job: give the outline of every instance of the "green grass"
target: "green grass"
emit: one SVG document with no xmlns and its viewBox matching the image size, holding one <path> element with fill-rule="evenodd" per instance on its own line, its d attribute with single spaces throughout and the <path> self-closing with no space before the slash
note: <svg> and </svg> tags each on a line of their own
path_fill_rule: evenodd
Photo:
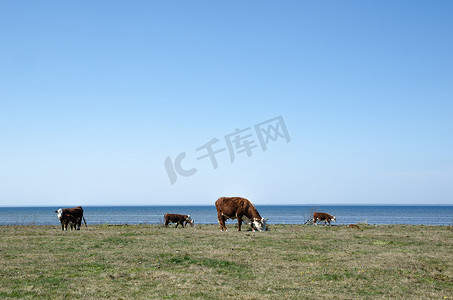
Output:
<svg viewBox="0 0 453 300">
<path fill-rule="evenodd" d="M 231 224 L 229 232 L 220 232 L 217 225 L 199 225 L 192 228 L 166 228 L 156 225 L 116 226 L 100 225 L 85 227 L 80 231 L 62 232 L 59 226 L 0 226 L 0 298 L 34 299 L 38 298 L 55 299 L 71 298 L 104 299 L 311 299 L 327 298 L 348 299 L 402 298 L 419 299 L 453 299 L 453 231 L 451 226 L 415 226 L 403 225 L 373 226 L 361 225 L 361 230 L 351 229 L 344 226 L 331 226 L 272 225 L 269 232 L 236 232 Z"/>
</svg>

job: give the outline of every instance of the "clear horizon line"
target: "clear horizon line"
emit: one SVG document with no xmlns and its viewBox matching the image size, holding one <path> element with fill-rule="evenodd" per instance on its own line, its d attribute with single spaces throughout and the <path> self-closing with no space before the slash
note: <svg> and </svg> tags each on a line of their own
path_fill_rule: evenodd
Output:
<svg viewBox="0 0 453 300">
<path fill-rule="evenodd" d="M 453 204 L 423 204 L 419 203 L 415 204 L 409 204 L 405 203 L 395 204 L 394 203 L 390 204 L 381 203 L 373 204 L 359 204 L 345 203 L 341 204 L 335 203 L 325 203 L 321 204 L 254 204 L 257 206 L 314 206 L 312 207 L 321 206 L 453 206 Z M 213 204 L 184 204 L 154 205 L 145 205 L 141 204 L 131 205 L 130 204 L 126 205 L 119 204 L 115 205 L 96 205 L 82 205 L 85 207 L 178 207 L 185 206 L 189 207 L 204 206 L 216 206 Z M 74 206 L 72 205 L 29 205 L 31 206 L 25 205 L 14 206 L 4 205 L 0 205 L 0 208 L 26 208 L 51 207 Z"/>
</svg>

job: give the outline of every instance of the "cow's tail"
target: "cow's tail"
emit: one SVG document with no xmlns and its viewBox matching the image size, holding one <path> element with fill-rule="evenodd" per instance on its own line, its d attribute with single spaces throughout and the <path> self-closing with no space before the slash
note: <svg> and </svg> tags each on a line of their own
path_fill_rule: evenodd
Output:
<svg viewBox="0 0 453 300">
<path fill-rule="evenodd" d="M 86 227 L 87 227 L 87 224 L 85 219 L 83 215 L 82 218 L 84 222 Z"/>
</svg>

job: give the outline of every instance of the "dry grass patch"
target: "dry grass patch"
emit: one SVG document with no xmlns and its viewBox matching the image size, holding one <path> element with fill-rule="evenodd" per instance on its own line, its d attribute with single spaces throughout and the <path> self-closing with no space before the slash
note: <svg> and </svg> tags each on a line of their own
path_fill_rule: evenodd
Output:
<svg viewBox="0 0 453 300">
<path fill-rule="evenodd" d="M 453 232 L 449 226 L 361 226 L 362 230 L 351 229 L 344 226 L 331 226 L 272 225 L 269 232 L 235 232 L 232 225 L 229 232 L 220 232 L 215 225 L 198 225 L 192 228 L 166 228 L 156 225 L 111 226 L 101 225 L 84 228 L 80 231 L 61 232 L 58 226 L 0 226 L 0 298 L 49 298 L 53 299 L 72 298 L 103 299 L 109 298 L 122 299 L 174 299 L 182 297 L 192 299 L 229 299 L 236 298 L 259 299 L 308 299 L 333 297 L 342 299 L 361 298 L 435 298 L 442 299 L 453 294 Z"/>
</svg>

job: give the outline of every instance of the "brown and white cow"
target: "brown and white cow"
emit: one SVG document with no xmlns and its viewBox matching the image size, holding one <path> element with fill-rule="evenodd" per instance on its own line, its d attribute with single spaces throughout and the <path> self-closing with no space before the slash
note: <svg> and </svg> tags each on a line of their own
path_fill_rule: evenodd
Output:
<svg viewBox="0 0 453 300">
<path fill-rule="evenodd" d="M 69 223 L 71 230 L 74 226 L 75 230 L 80 230 L 82 220 L 82 218 L 84 222 L 86 227 L 87 227 L 86 221 L 84 217 L 83 216 L 83 209 L 81 206 L 77 206 L 79 207 L 59 209 L 55 211 L 57 214 L 58 218 L 60 221 L 62 228 L 62 230 L 67 230 L 67 227 Z"/>
<path fill-rule="evenodd" d="M 165 223 L 165 227 L 168 227 L 168 224 L 171 223 L 176 223 L 176 227 L 178 227 L 179 223 L 183 228 L 188 222 L 192 227 L 194 224 L 194 220 L 189 216 L 191 215 L 172 214 L 166 214 L 164 215 Z"/>
<path fill-rule="evenodd" d="M 238 231 L 241 231 L 241 226 L 243 221 L 247 223 L 252 223 L 252 229 L 255 229 L 259 231 L 266 231 L 266 220 L 262 218 L 255 207 L 252 202 L 247 199 L 239 197 L 220 197 L 215 203 L 218 215 L 218 220 L 220 227 L 221 231 L 228 231 L 224 222 L 228 219 L 238 219 Z"/>
<path fill-rule="evenodd" d="M 333 216 L 327 213 L 318 212 L 314 212 L 313 217 L 313 224 L 316 225 L 317 225 L 316 221 L 323 221 L 327 224 L 328 222 L 331 227 L 331 221 L 336 222 L 336 220 L 335 216 Z"/>
</svg>

